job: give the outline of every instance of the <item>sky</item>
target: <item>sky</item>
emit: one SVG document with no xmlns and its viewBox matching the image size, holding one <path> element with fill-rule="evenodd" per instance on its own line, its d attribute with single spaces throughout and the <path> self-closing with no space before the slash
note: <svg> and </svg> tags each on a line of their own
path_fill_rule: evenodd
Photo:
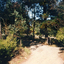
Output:
<svg viewBox="0 0 64 64">
<path fill-rule="evenodd" d="M 33 19 L 34 17 L 35 16 L 35 20 L 41 19 L 40 15 L 42 15 L 43 14 L 43 6 L 40 6 L 39 3 L 32 4 L 29 8 L 28 5 L 25 6 L 26 11 L 27 10 L 27 14 L 28 14 L 28 16 L 30 19 Z M 35 14 L 35 15 L 34 15 Z"/>
<path fill-rule="evenodd" d="M 35 20 L 39 20 L 38 19 L 42 20 L 43 19 L 39 16 L 42 15 L 43 15 L 44 9 L 44 7 L 39 5 L 39 3 L 36 3 L 32 4 L 29 8 L 27 4 L 25 7 L 26 11 L 27 9 L 27 14 L 30 19 L 33 19 L 35 17 Z M 7 2 L 5 2 L 2 0 L 0 0 L 0 10 L 4 11 L 6 3 Z M 21 0 L 11 0 L 11 2 L 16 2 Z M 56 4 L 58 5 L 58 2 L 61 2 L 63 0 L 58 0 Z M 35 16 L 34 14 L 34 9 L 35 11 Z M 47 7 L 48 9 L 48 6 Z"/>
</svg>

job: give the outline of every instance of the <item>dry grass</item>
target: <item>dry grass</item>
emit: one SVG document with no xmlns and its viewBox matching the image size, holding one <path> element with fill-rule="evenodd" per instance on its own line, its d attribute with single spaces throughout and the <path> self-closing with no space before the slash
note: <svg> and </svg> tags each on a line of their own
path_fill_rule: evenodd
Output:
<svg viewBox="0 0 64 64">
<path fill-rule="evenodd" d="M 63 47 L 60 51 L 60 56 L 64 62 L 64 49 Z"/>
<path fill-rule="evenodd" d="M 57 46 L 53 44 L 54 45 L 48 45 L 52 47 L 57 47 Z"/>
<path fill-rule="evenodd" d="M 59 54 L 61 55 L 60 56 L 64 62 L 64 52 Z"/>
<path fill-rule="evenodd" d="M 9 64 L 18 64 L 23 61 L 23 57 L 20 55 L 19 55 L 14 58 L 10 60 L 12 61 L 9 61 Z"/>
<path fill-rule="evenodd" d="M 19 64 L 28 58 L 30 54 L 31 53 L 29 49 L 25 47 L 23 52 L 19 52 L 22 53 L 16 56 L 16 57 L 11 59 L 9 62 L 9 64 Z"/>
</svg>

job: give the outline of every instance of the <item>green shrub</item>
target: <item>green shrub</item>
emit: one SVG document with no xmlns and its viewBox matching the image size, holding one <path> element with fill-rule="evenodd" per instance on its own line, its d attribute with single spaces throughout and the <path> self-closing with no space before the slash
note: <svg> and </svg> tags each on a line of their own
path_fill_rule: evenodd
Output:
<svg viewBox="0 0 64 64">
<path fill-rule="evenodd" d="M 57 32 L 57 35 L 56 36 L 57 40 L 61 40 L 60 41 L 64 40 L 64 27 L 60 28 Z"/>
<path fill-rule="evenodd" d="M 15 38 L 14 39 L 13 34 L 11 34 L 7 36 L 6 40 L 2 40 L 4 39 L 0 40 L 0 64 L 7 64 L 7 63 L 13 56 L 13 51 L 17 45 L 17 38 Z"/>
<path fill-rule="evenodd" d="M 30 54 L 30 50 L 29 49 L 25 47 L 24 50 L 27 54 Z"/>
<path fill-rule="evenodd" d="M 63 46 L 64 46 L 64 27 L 61 28 L 57 31 L 56 38 L 58 41 L 59 42 L 58 45 Z"/>
<path fill-rule="evenodd" d="M 13 51 L 17 44 L 16 38 L 13 38 L 13 34 L 12 34 L 8 36 L 7 36 L 6 40 L 4 40 L 0 41 L 0 56 L 3 55 L 5 55 L 6 58 L 6 55 L 9 55 L 9 57 L 13 56 L 12 50 Z"/>
<path fill-rule="evenodd" d="M 0 40 L 0 64 L 7 64 L 9 60 L 10 62 L 11 58 L 12 58 L 21 53 L 25 52 L 26 54 L 30 54 L 30 50 L 29 49 L 25 47 L 26 48 L 22 47 L 22 42 L 20 47 L 20 45 L 18 46 L 17 47 L 18 42 L 17 38 L 15 38 L 14 39 L 13 34 L 11 34 L 7 36 L 6 40 Z"/>
</svg>

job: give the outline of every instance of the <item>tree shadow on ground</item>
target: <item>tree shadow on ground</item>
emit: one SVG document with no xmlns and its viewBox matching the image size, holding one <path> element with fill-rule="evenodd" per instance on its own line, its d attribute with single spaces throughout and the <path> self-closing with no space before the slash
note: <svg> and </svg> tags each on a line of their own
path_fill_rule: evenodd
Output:
<svg viewBox="0 0 64 64">
<path fill-rule="evenodd" d="M 64 47 L 62 47 L 61 46 L 59 54 L 60 53 L 64 53 Z"/>
<path fill-rule="evenodd" d="M 52 44 L 54 44 L 58 47 L 64 47 L 64 45 L 62 41 L 59 42 L 57 39 L 52 38 L 51 40 Z"/>
<path fill-rule="evenodd" d="M 64 53 L 64 45 L 62 41 L 59 42 L 57 39 L 52 39 L 52 43 L 56 45 L 56 46 L 61 48 L 59 50 L 61 51 L 58 53 Z"/>
<path fill-rule="evenodd" d="M 59 42 L 57 41 L 56 45 L 59 47 L 64 47 L 64 46 L 63 42 Z"/>
<path fill-rule="evenodd" d="M 22 37 L 22 42 L 23 46 L 30 47 L 32 45 L 36 45 L 42 43 L 43 45 L 45 41 L 46 40 L 41 38 L 41 36 L 38 40 L 38 38 L 34 38 L 34 41 L 32 37 L 34 36 L 27 36 L 29 37 L 26 36 L 24 37 Z"/>
</svg>

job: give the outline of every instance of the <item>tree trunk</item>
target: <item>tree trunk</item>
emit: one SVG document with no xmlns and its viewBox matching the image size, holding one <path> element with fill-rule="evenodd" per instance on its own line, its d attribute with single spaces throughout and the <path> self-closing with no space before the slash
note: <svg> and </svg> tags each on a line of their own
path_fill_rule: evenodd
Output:
<svg viewBox="0 0 64 64">
<path fill-rule="evenodd" d="M 1 27 L 1 19 L 0 22 L 0 39 L 2 39 Z"/>
<path fill-rule="evenodd" d="M 45 37 L 46 41 L 46 44 L 50 44 L 48 42 L 48 37 Z"/>
<path fill-rule="evenodd" d="M 52 45 L 51 41 L 51 37 L 50 40 L 50 45 Z"/>
<path fill-rule="evenodd" d="M 35 22 L 34 20 L 33 31 L 33 39 L 34 41 L 35 33 L 34 35 L 35 26 Z"/>
<path fill-rule="evenodd" d="M 48 34 L 47 27 L 47 23 L 45 26 L 45 35 L 46 43 L 49 44 L 48 41 Z"/>
</svg>

